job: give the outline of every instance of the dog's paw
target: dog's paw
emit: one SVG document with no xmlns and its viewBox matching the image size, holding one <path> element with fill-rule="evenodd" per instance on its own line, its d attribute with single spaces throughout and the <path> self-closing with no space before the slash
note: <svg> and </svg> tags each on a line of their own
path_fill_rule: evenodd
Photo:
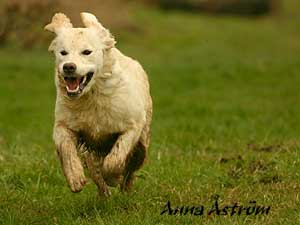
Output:
<svg viewBox="0 0 300 225">
<path fill-rule="evenodd" d="M 106 156 L 103 163 L 103 169 L 105 173 L 118 174 L 122 174 L 124 170 L 125 166 L 125 161 L 123 161 L 114 155 L 110 154 Z"/>
<path fill-rule="evenodd" d="M 125 167 L 125 161 L 123 161 L 119 159 L 113 155 L 109 155 L 104 159 L 103 166 L 103 175 L 107 184 L 111 186 L 115 186 L 121 183 L 123 178 L 123 174 Z"/>
<path fill-rule="evenodd" d="M 85 177 L 83 168 L 81 164 L 79 163 L 73 163 L 69 168 L 65 168 L 65 173 L 68 184 L 72 192 L 76 193 L 81 191 L 85 185 L 86 183 L 86 179 Z"/>
<path fill-rule="evenodd" d="M 111 196 L 111 193 L 108 187 L 106 185 L 102 187 L 97 189 L 99 190 L 98 191 L 99 197 L 103 198 L 107 198 Z"/>
<path fill-rule="evenodd" d="M 68 180 L 68 183 L 70 188 L 72 192 L 76 193 L 81 191 L 85 185 L 86 183 L 86 179 L 85 177 L 81 175 L 82 176 L 76 176 L 78 177 L 71 176 L 71 179 Z"/>
</svg>

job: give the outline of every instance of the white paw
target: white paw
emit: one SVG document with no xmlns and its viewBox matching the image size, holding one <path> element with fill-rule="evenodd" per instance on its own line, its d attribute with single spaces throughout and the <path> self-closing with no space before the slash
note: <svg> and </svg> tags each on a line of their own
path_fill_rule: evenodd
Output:
<svg viewBox="0 0 300 225">
<path fill-rule="evenodd" d="M 64 168 L 66 178 L 69 186 L 72 192 L 76 193 L 81 191 L 85 185 L 86 183 L 86 179 L 85 177 L 83 168 L 80 162 L 72 162 L 68 168 Z"/>
<path fill-rule="evenodd" d="M 109 155 L 104 159 L 103 166 L 103 174 L 104 178 L 108 185 L 113 186 L 115 186 L 121 183 L 123 178 L 123 174 L 125 167 L 125 161 L 123 161 L 119 159 L 113 155 Z"/>
</svg>

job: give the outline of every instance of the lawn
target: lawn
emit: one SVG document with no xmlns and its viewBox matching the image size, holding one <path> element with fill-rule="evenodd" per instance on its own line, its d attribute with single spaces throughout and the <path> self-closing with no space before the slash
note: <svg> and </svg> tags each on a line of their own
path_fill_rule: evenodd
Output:
<svg viewBox="0 0 300 225">
<path fill-rule="evenodd" d="M 1 80 L 0 91 L 0 224 L 6 225 L 83 224 L 166 224 L 300 224 L 300 136 L 300 56 L 300 18 L 293 3 L 282 15 L 254 19 L 225 16 L 216 17 L 178 12 L 166 12 L 155 10 L 137 10 L 135 17 L 144 28 L 137 33 L 125 33 L 117 37 L 119 49 L 141 62 L 149 75 L 154 105 L 151 146 L 146 164 L 138 173 L 132 193 L 124 195 L 114 188 L 112 198 L 98 199 L 95 185 L 91 181 L 81 193 L 75 194 L 69 191 L 54 150 L 52 134 L 55 94 L 53 75 L 54 58 L 45 49 L 23 50 L 7 46 L 0 49 Z M 220 208 L 227 205 L 252 206 L 255 200 L 257 206 L 271 206 L 269 213 L 261 215 L 246 215 L 245 210 L 241 214 L 227 215 L 208 214 L 217 194 Z M 160 215 L 169 200 L 173 209 L 177 206 L 204 206 L 204 215 Z"/>
</svg>

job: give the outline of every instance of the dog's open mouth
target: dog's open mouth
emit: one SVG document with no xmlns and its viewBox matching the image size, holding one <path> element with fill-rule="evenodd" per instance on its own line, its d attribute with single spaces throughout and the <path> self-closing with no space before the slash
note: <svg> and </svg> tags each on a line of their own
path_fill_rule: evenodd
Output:
<svg viewBox="0 0 300 225">
<path fill-rule="evenodd" d="M 94 72 L 90 72 L 83 76 L 80 77 L 76 76 L 64 76 L 64 78 L 66 86 L 67 94 L 71 97 L 76 96 L 82 92 L 84 88 L 85 88 L 92 78 L 94 74 Z"/>
</svg>

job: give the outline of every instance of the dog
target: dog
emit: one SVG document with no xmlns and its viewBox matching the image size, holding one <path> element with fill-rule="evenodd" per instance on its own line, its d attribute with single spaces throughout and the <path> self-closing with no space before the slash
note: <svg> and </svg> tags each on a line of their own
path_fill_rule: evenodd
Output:
<svg viewBox="0 0 300 225">
<path fill-rule="evenodd" d="M 92 179 L 97 186 L 101 196 L 110 196 L 109 186 L 119 186 L 122 191 L 130 191 L 135 173 L 144 163 L 149 146 L 150 138 L 150 127 L 152 116 L 152 102 L 147 74 L 139 63 L 131 58 L 124 55 L 115 47 L 115 39 L 107 29 L 103 27 L 94 15 L 89 13 L 80 13 L 84 28 L 73 28 L 69 18 L 62 13 L 58 13 L 53 16 L 51 23 L 45 26 L 45 30 L 55 33 L 56 37 L 51 43 L 48 50 L 55 54 L 55 83 L 57 91 L 55 110 L 55 119 L 53 133 L 53 138 L 58 155 L 60 159 L 65 177 L 72 192 L 80 192 L 86 183 L 84 172 L 84 165 L 86 165 Z"/>
</svg>

